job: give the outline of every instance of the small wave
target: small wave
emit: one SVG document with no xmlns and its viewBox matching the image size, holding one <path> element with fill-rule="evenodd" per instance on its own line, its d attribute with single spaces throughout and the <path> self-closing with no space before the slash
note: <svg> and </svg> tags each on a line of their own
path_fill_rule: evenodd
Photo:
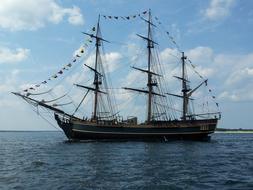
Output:
<svg viewBox="0 0 253 190">
<path fill-rule="evenodd" d="M 63 142 L 67 144 L 70 143 L 84 143 L 97 142 L 96 140 L 67 140 Z"/>
<path fill-rule="evenodd" d="M 35 167 L 40 167 L 46 164 L 47 163 L 40 160 L 35 160 L 37 161 L 34 161 L 30 164 L 33 165 Z"/>
</svg>

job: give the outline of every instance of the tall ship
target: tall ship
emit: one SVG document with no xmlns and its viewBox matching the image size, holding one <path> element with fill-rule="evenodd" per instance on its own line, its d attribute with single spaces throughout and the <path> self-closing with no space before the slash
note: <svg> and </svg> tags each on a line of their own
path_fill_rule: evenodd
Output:
<svg viewBox="0 0 253 190">
<path fill-rule="evenodd" d="M 200 88 L 207 87 L 208 80 L 200 75 L 200 80 L 192 89 L 189 75 L 187 71 L 189 64 L 193 65 L 184 52 L 180 51 L 179 63 L 178 76 L 171 76 L 177 80 L 175 85 L 178 86 L 178 94 L 169 91 L 169 81 L 170 69 L 166 69 L 166 64 L 162 63 L 157 50 L 159 46 L 158 42 L 154 40 L 154 31 L 158 28 L 157 24 L 161 24 L 157 17 L 152 18 L 151 10 L 129 17 L 120 17 L 125 20 L 137 17 L 146 25 L 146 35 L 137 34 L 136 37 L 143 41 L 146 54 L 145 56 L 141 55 L 144 60 L 140 67 L 136 63 L 127 65 L 140 77 L 138 83 L 127 83 L 130 78 L 119 73 L 114 77 L 112 81 L 121 80 L 126 81 L 123 85 L 131 85 L 113 88 L 108 79 L 110 72 L 106 71 L 105 64 L 103 61 L 105 57 L 102 53 L 104 48 L 103 44 L 111 42 L 102 36 L 100 24 L 102 19 L 112 19 L 119 20 L 120 16 L 113 16 L 99 15 L 96 26 L 92 28 L 91 32 L 82 32 L 88 39 L 90 44 L 94 49 L 93 54 L 89 57 L 88 61 L 80 62 L 82 67 L 86 69 L 86 75 L 91 76 L 91 80 L 83 82 L 74 82 L 72 88 L 78 89 L 81 96 L 74 95 L 70 97 L 69 92 L 65 94 L 58 94 L 59 90 L 55 92 L 56 98 L 49 100 L 47 95 L 51 93 L 53 88 L 44 92 L 38 90 L 42 85 L 46 85 L 52 80 L 69 71 L 71 67 L 84 53 L 85 49 L 79 50 L 72 61 L 72 62 L 63 67 L 57 74 L 50 78 L 20 92 L 13 92 L 13 94 L 23 99 L 28 103 L 35 107 L 35 110 L 42 109 L 50 112 L 58 125 L 63 131 L 69 140 L 116 140 L 167 141 L 173 139 L 205 140 L 210 138 L 210 134 L 214 133 L 218 122 L 221 116 L 218 108 L 218 103 L 212 102 L 217 106 L 215 111 L 208 108 L 195 110 L 194 103 L 201 98 L 195 98 L 194 94 L 198 92 Z M 112 89 L 120 89 L 117 91 L 124 91 L 129 94 L 128 97 L 131 98 L 136 94 L 142 97 L 140 101 L 135 104 L 124 105 L 127 109 L 130 116 L 121 117 L 121 107 L 117 103 L 119 100 L 117 92 Z M 72 110 L 65 110 L 65 106 L 73 103 L 74 107 Z M 139 107 L 137 115 L 134 111 L 135 105 Z M 209 107 L 208 102 L 200 105 Z M 71 102 L 65 102 L 67 97 L 71 99 Z M 137 85 L 141 84 L 143 86 L 138 89 Z M 82 106 L 85 110 L 80 112 Z M 142 102 L 142 107 L 138 104 Z M 173 103 L 174 98 L 176 103 Z"/>
</svg>

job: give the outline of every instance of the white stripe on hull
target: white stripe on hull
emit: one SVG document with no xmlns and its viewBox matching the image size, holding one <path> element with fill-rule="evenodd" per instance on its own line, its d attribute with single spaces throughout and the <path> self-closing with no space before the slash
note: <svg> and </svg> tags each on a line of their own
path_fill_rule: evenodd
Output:
<svg viewBox="0 0 253 190">
<path fill-rule="evenodd" d="M 102 131 L 104 132 L 94 131 L 81 130 L 75 129 L 71 129 L 76 132 L 86 133 L 90 133 L 97 134 L 97 133 L 102 134 L 113 134 L 111 135 L 116 134 L 114 135 L 118 134 L 135 135 L 177 135 L 194 134 L 205 134 L 212 133 L 215 131 L 205 131 L 193 132 L 189 132 L 173 133 L 163 133 L 165 132 L 161 133 L 145 133 L 137 132 L 139 133 L 127 132 L 108 132 Z"/>
</svg>

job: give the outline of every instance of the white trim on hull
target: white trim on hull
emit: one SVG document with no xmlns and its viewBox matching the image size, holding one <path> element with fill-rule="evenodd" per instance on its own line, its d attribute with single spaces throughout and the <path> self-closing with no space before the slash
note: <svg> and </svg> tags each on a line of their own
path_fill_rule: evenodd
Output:
<svg viewBox="0 0 253 190">
<path fill-rule="evenodd" d="M 126 132 L 110 132 L 102 131 L 104 132 L 94 131 L 80 130 L 76 129 L 72 129 L 72 131 L 84 133 L 90 133 L 97 134 L 95 133 L 104 134 L 110 134 L 115 135 L 119 134 L 126 135 L 162 135 L 160 136 L 165 135 L 179 135 L 196 134 L 209 134 L 215 132 L 213 131 L 205 131 L 193 132 L 189 132 L 173 133 L 143 133 L 139 132 L 135 133 L 131 132 L 132 133 Z"/>
</svg>

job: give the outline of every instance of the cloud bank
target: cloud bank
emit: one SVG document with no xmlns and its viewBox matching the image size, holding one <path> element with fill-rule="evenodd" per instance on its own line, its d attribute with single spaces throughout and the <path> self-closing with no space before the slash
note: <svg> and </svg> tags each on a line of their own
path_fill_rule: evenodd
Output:
<svg viewBox="0 0 253 190">
<path fill-rule="evenodd" d="M 231 8 L 232 8 L 235 2 L 235 0 L 211 0 L 208 8 L 207 8 L 203 11 L 205 18 L 209 19 L 210 20 L 217 20 L 222 19 L 228 16 L 229 16 Z"/>
<path fill-rule="evenodd" d="M 44 27 L 46 23 L 50 23 L 57 24 L 61 22 L 66 16 L 69 23 L 75 25 L 79 25 L 84 24 L 84 20 L 80 10 L 78 7 L 74 6 L 71 8 L 63 8 L 53 0 L 28 0 L 24 1 L 20 0 L 1 0 L 0 7 L 0 27 L 11 31 L 30 30 L 35 30 L 39 28 Z"/>
<path fill-rule="evenodd" d="M 15 50 L 10 49 L 5 47 L 0 47 L 0 64 L 16 63 L 19 62 L 24 61 L 29 55 L 30 51 L 29 49 L 19 48 L 18 48 Z"/>
</svg>

